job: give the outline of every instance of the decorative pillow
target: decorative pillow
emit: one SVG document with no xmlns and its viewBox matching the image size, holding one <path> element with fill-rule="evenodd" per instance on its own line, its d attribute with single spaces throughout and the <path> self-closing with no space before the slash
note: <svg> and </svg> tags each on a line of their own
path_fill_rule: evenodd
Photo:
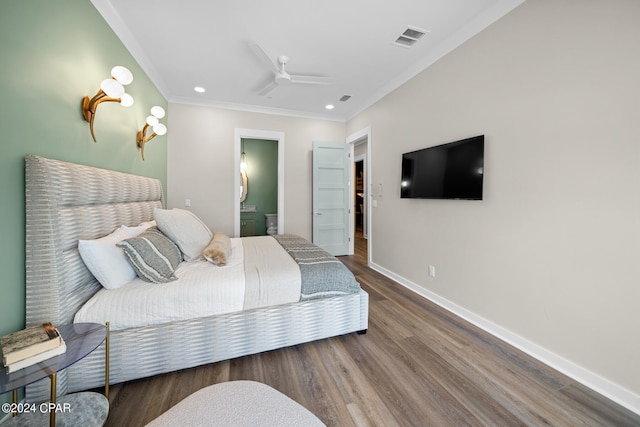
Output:
<svg viewBox="0 0 640 427">
<path fill-rule="evenodd" d="M 78 249 L 81 257 L 85 265 L 102 286 L 107 289 L 116 289 L 135 279 L 136 273 L 128 261 L 122 250 L 115 245 L 130 236 L 125 232 L 119 228 L 110 234 L 101 238 L 92 240 L 79 240 L 78 245 Z"/>
<path fill-rule="evenodd" d="M 136 237 L 140 234 L 145 231 L 149 228 L 157 225 L 155 221 L 153 219 L 152 221 L 144 222 L 141 223 L 137 226 L 133 227 L 122 225 L 120 228 L 129 234 L 129 237 Z"/>
<path fill-rule="evenodd" d="M 176 280 L 175 271 L 181 260 L 180 250 L 172 241 L 159 231 L 157 227 L 151 227 L 136 237 L 126 239 L 116 245 L 122 248 L 131 265 L 141 279 L 148 282 L 159 283 L 164 283 Z"/>
<path fill-rule="evenodd" d="M 212 238 L 212 234 L 210 230 L 196 215 L 189 211 L 176 208 L 169 210 L 155 208 L 154 211 L 155 220 L 160 231 L 172 240 L 180 249 L 184 257 L 185 261 L 192 261 L 201 258 L 203 250 Z"/>
<path fill-rule="evenodd" d="M 230 238 L 225 233 L 215 232 L 213 237 L 210 242 L 203 251 L 203 255 L 206 260 L 216 265 L 221 266 L 226 265 L 231 248 Z"/>
</svg>

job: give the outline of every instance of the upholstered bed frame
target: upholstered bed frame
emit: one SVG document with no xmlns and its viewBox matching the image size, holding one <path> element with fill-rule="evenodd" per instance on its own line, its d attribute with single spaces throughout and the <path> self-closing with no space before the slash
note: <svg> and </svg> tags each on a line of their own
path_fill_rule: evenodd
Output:
<svg viewBox="0 0 640 427">
<path fill-rule="evenodd" d="M 31 326 L 47 320 L 59 325 L 72 323 L 76 312 L 101 286 L 83 264 L 77 249 L 78 239 L 94 239 L 108 234 L 121 225 L 133 226 L 153 218 L 153 209 L 163 207 L 163 193 L 160 180 L 28 155 L 26 155 L 26 323 Z M 112 331 L 110 343 L 110 383 L 117 383 L 344 334 L 365 331 L 368 325 L 368 293 L 361 291 L 357 294 L 308 301 L 131 329 Z M 105 374 L 105 347 L 101 346 L 85 359 L 58 374 L 58 394 L 104 386 Z M 27 388 L 27 399 L 32 400 L 45 399 L 49 394 L 49 385 L 41 382 Z"/>
</svg>

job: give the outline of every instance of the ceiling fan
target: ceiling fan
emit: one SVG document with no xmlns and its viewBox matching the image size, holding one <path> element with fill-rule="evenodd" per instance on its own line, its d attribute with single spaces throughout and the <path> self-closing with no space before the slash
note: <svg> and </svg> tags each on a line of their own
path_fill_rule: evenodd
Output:
<svg viewBox="0 0 640 427">
<path fill-rule="evenodd" d="M 331 80 L 327 77 L 321 76 L 294 74 L 290 74 L 284 69 L 289 59 L 286 55 L 282 55 L 277 58 L 277 63 L 274 63 L 260 46 L 255 43 L 251 43 L 250 47 L 253 52 L 274 74 L 274 79 L 258 92 L 261 96 L 269 97 L 278 86 L 293 84 L 324 85 L 331 84 Z"/>
</svg>

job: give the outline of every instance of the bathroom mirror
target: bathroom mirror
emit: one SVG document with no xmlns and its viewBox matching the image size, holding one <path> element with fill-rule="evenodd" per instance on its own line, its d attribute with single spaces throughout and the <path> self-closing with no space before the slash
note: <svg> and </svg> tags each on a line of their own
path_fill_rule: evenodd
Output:
<svg viewBox="0 0 640 427">
<path fill-rule="evenodd" d="M 245 200 L 247 196 L 248 192 L 248 179 L 247 174 L 245 170 L 241 170 L 240 173 L 241 177 L 240 194 L 240 201 L 242 204 Z"/>
</svg>

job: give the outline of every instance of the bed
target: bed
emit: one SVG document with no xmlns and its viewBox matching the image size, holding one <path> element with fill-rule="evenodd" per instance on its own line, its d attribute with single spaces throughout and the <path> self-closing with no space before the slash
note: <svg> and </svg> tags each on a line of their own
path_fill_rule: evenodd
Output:
<svg viewBox="0 0 640 427">
<path fill-rule="evenodd" d="M 25 159 L 26 239 L 26 323 L 31 326 L 47 320 L 59 325 L 71 323 L 86 303 L 105 290 L 87 268 L 78 252 L 78 241 L 105 236 L 122 226 L 134 227 L 154 219 L 154 210 L 164 209 L 163 193 L 160 180 L 50 159 L 28 154 Z M 266 306 L 192 318 L 182 318 L 139 326 L 121 325 L 111 330 L 110 349 L 109 383 L 113 384 L 340 335 L 365 332 L 368 326 L 368 294 L 358 287 L 356 292 Z M 83 360 L 58 374 L 58 394 L 62 394 L 104 386 L 104 345 Z M 27 398 L 31 401 L 45 399 L 49 394 L 48 384 L 41 382 L 27 387 Z M 106 319 L 117 324 L 116 319 Z"/>
</svg>

